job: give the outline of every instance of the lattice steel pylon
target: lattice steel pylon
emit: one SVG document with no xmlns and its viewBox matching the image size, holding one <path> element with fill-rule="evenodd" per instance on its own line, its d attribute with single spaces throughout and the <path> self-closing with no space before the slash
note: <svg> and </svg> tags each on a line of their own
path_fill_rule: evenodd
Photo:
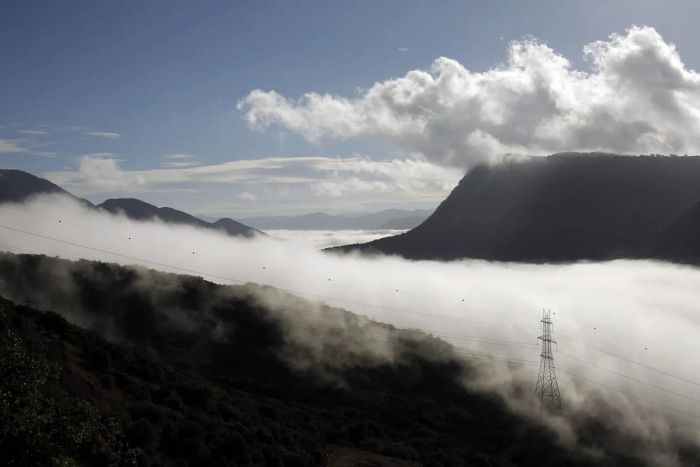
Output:
<svg viewBox="0 0 700 467">
<path fill-rule="evenodd" d="M 553 323 L 550 317 L 550 311 L 543 311 L 542 324 L 542 335 L 537 338 L 542 341 L 540 360 L 540 364 L 535 392 L 542 403 L 549 408 L 557 410 L 561 409 L 562 405 L 561 399 L 555 371 L 554 360 L 552 352 L 552 343 L 557 343 L 552 338 L 552 331 Z"/>
</svg>

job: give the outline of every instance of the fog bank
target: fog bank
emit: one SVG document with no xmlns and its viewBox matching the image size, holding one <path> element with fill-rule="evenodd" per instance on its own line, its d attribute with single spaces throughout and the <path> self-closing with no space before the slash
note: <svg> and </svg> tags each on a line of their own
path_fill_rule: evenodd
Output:
<svg viewBox="0 0 700 467">
<path fill-rule="evenodd" d="M 319 252 L 317 240 L 302 241 L 292 235 L 286 241 L 273 238 L 236 239 L 217 232 L 153 222 L 135 222 L 123 217 L 86 209 L 68 198 L 41 197 L 23 205 L 0 205 L 0 249 L 141 265 L 170 272 L 190 273 L 218 283 L 258 283 L 274 286 L 308 299 L 322 301 L 400 327 L 423 329 L 460 347 L 464 353 L 479 357 L 481 377 L 466 384 L 501 393 L 514 409 L 544 421 L 557 430 L 563 443 L 576 443 L 579 415 L 597 416 L 639 439 L 649 440 L 653 464 L 679 465 L 673 453 L 677 435 L 699 445 L 698 421 L 700 417 L 699 389 L 700 321 L 700 269 L 649 261 L 621 261 L 559 265 L 510 264 L 468 260 L 451 262 L 409 261 L 394 257 L 341 256 Z M 552 309 L 558 350 L 554 353 L 566 417 L 543 414 L 532 402 L 539 353 L 537 342 L 542 307 Z"/>
</svg>

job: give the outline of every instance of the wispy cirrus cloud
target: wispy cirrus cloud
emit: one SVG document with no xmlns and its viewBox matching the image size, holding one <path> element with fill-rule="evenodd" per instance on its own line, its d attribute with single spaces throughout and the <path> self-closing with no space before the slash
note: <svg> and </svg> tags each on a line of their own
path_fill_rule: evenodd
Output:
<svg viewBox="0 0 700 467">
<path fill-rule="evenodd" d="M 24 139 L 0 139 L 0 154 L 20 154 L 51 158 L 57 155 L 54 151 L 36 151 L 35 148 L 43 146 L 44 145 L 38 145 L 32 144 Z"/>
<path fill-rule="evenodd" d="M 20 129 L 22 130 L 16 130 L 16 132 L 21 134 L 39 136 L 48 135 L 49 132 L 44 130 L 24 129 Z"/>
<path fill-rule="evenodd" d="M 587 45 L 583 52 L 594 70 L 590 72 L 573 69 L 569 61 L 543 43 L 530 38 L 509 43 L 507 63 L 484 72 L 472 72 L 455 60 L 442 57 L 435 60 L 429 70 L 412 70 L 401 77 L 377 82 L 354 98 L 310 92 L 297 99 L 286 97 L 272 90 L 253 90 L 236 105 L 251 128 L 262 129 L 276 125 L 300 135 L 309 141 L 356 138 L 376 140 L 394 146 L 410 157 L 421 157 L 440 165 L 466 167 L 510 153 L 542 155 L 562 151 L 606 151 L 627 153 L 700 151 L 700 74 L 684 65 L 673 44 L 667 43 L 652 27 L 633 27 L 623 33 Z"/>
<path fill-rule="evenodd" d="M 188 154 L 170 154 L 163 157 L 167 160 L 161 165 L 166 168 L 182 168 L 199 166 L 200 162 L 196 160 L 196 156 Z"/>
<path fill-rule="evenodd" d="M 337 211 L 356 211 L 375 206 L 433 206 L 440 202 L 457 183 L 462 174 L 460 170 L 445 168 L 423 161 L 404 159 L 377 161 L 363 156 L 334 157 L 274 157 L 226 162 L 222 164 L 134 171 L 122 169 L 120 159 L 109 153 L 83 155 L 76 170 L 44 173 L 47 178 L 74 193 L 98 201 L 108 197 L 139 195 L 154 203 L 174 206 L 203 214 L 221 215 L 241 215 L 274 214 L 284 212 Z M 177 155 L 169 160 L 188 162 L 190 158 Z"/>
<path fill-rule="evenodd" d="M 26 153 L 30 151 L 27 148 L 22 146 L 22 139 L 0 139 L 0 153 L 12 154 L 13 153 Z"/>
<path fill-rule="evenodd" d="M 117 139 L 121 137 L 120 133 L 113 132 L 95 131 L 87 131 L 83 133 L 88 136 L 111 139 Z"/>
</svg>

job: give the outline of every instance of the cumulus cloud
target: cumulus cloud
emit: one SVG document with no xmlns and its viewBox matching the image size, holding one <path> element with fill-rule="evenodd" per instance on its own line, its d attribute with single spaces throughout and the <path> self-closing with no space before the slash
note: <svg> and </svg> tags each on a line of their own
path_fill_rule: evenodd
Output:
<svg viewBox="0 0 700 467">
<path fill-rule="evenodd" d="M 462 174 L 459 170 L 440 167 L 421 160 L 399 159 L 378 162 L 368 157 L 354 156 L 340 158 L 324 157 L 274 157 L 251 160 L 239 160 L 216 165 L 194 166 L 176 164 L 193 162 L 190 155 L 179 154 L 168 156 L 167 161 L 177 165 L 162 169 L 135 171 L 122 169 L 116 156 L 108 152 L 82 156 L 77 170 L 44 173 L 46 178 L 80 196 L 91 197 L 111 197 L 137 193 L 146 194 L 149 201 L 159 205 L 169 205 L 199 213 L 220 216 L 288 212 L 307 212 L 311 210 L 356 211 L 363 205 L 367 208 L 393 206 L 433 206 L 441 201 L 457 183 Z"/>
<path fill-rule="evenodd" d="M 562 151 L 608 151 L 621 153 L 697 151 L 700 147 L 700 75 L 684 65 L 673 44 L 667 43 L 655 29 L 650 27 L 632 27 L 624 33 L 585 46 L 584 53 L 591 66 L 590 72 L 573 69 L 569 61 L 540 41 L 531 38 L 510 42 L 507 63 L 484 72 L 472 72 L 453 59 L 442 57 L 435 60 L 429 70 L 413 70 L 398 78 L 377 82 L 354 98 L 310 92 L 297 99 L 290 99 L 274 91 L 255 90 L 240 100 L 237 105 L 250 127 L 263 129 L 275 124 L 299 134 L 311 142 L 327 139 L 368 138 L 386 142 L 410 156 L 423 157 L 441 165 L 468 167 L 478 162 L 494 160 L 507 153 L 542 155 Z"/>
<path fill-rule="evenodd" d="M 82 187 L 77 193 L 81 195 L 87 192 L 104 192 L 127 191 L 137 189 L 145 184 L 144 179 L 137 174 L 133 175 L 123 171 L 119 166 L 120 160 L 116 159 L 112 153 L 93 153 L 80 156 L 78 170 L 70 180 L 69 178 L 59 180 L 59 184 L 65 183 L 65 188 L 71 189 L 77 186 Z"/>
</svg>

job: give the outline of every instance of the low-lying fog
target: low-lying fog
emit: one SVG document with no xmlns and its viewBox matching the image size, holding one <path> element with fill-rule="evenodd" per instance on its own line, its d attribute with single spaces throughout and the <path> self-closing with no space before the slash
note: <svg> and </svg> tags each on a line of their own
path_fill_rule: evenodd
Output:
<svg viewBox="0 0 700 467">
<path fill-rule="evenodd" d="M 218 283 L 253 282 L 272 285 L 314 300 L 321 300 L 396 326 L 424 329 L 471 352 L 533 362 L 511 372 L 495 371 L 485 386 L 507 393 L 504 385 L 514 377 L 534 386 L 537 374 L 539 322 L 543 308 L 551 309 L 558 346 L 555 358 L 564 404 L 584 404 L 588 394 L 599 394 L 654 437 L 680 426 L 700 444 L 697 428 L 700 416 L 700 269 L 652 261 L 621 261 L 559 265 L 511 264 L 469 260 L 449 262 L 409 261 L 394 257 L 341 256 L 320 252 L 318 248 L 341 243 L 364 241 L 382 235 L 376 232 L 271 232 L 272 236 L 238 240 L 222 233 L 154 222 L 134 222 L 123 217 L 89 210 L 68 198 L 42 197 L 24 205 L 0 205 L 0 247 L 73 259 L 82 258 L 141 265 L 172 272 L 191 272 Z M 661 405 L 650 406 L 636 397 Z M 627 397 L 611 388 L 628 392 Z M 665 413 L 662 421 L 655 414 Z"/>
<path fill-rule="evenodd" d="M 284 241 L 291 245 L 297 245 L 318 250 L 337 246 L 360 243 L 364 243 L 388 236 L 398 235 L 406 230 L 295 230 L 273 229 L 275 230 L 264 230 L 270 237 Z"/>
</svg>

